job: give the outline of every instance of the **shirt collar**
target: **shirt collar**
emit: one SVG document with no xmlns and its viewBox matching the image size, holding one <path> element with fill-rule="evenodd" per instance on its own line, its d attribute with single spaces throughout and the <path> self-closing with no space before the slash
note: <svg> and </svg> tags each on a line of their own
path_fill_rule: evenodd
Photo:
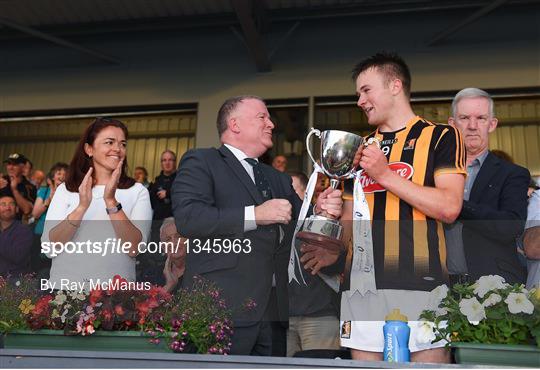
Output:
<svg viewBox="0 0 540 370">
<path fill-rule="evenodd" d="M 475 159 L 479 160 L 480 166 L 482 166 L 489 153 L 489 152 L 487 149 L 485 152 Z"/>
<path fill-rule="evenodd" d="M 238 160 L 242 162 L 244 160 L 247 158 L 250 158 L 241 150 L 229 144 L 226 144 L 225 142 L 224 146 L 226 146 L 233 154 Z M 257 157 L 256 159 L 255 157 L 254 159 L 258 161 Z"/>
</svg>

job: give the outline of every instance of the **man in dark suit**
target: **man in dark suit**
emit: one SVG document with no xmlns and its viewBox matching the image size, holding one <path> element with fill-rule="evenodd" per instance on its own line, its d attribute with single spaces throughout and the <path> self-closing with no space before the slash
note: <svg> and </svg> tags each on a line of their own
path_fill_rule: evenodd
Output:
<svg viewBox="0 0 540 370">
<path fill-rule="evenodd" d="M 467 155 L 467 169 L 468 175 L 465 186 L 463 207 L 457 222 L 451 225 L 445 225 L 448 258 L 447 263 L 452 284 L 465 280 L 474 280 L 483 275 L 500 275 L 509 283 L 525 283 L 525 270 L 519 261 L 516 249 L 516 239 L 522 233 L 527 215 L 527 188 L 530 177 L 529 170 L 499 158 L 489 151 L 489 134 L 496 129 L 498 121 L 494 114 L 493 100 L 485 91 L 475 88 L 467 88 L 460 91 L 455 97 L 452 103 L 452 116 L 448 121 L 460 130 L 464 139 Z"/>
<path fill-rule="evenodd" d="M 253 96 L 242 96 L 228 99 L 219 110 L 217 121 L 218 132 L 223 145 L 218 149 L 212 148 L 191 150 L 183 156 L 172 189 L 173 212 L 179 233 L 189 239 L 183 285 L 191 287 L 194 275 L 199 275 L 216 283 L 222 290 L 229 307 L 233 310 L 234 332 L 230 354 L 257 355 L 269 355 L 271 351 L 271 333 L 267 308 L 274 279 L 277 296 L 277 303 L 280 321 L 288 321 L 287 292 L 287 267 L 295 222 L 290 222 L 300 211 L 301 201 L 293 190 L 290 176 L 257 161 L 272 145 L 272 131 L 274 127 L 265 104 L 260 98 Z M 315 208 L 316 212 L 324 212 L 338 217 L 341 212 L 341 191 L 331 189 L 322 194 Z M 248 299 L 254 300 L 257 306 L 249 311 L 242 308 Z M 238 246 L 227 253 L 225 245 Z"/>
</svg>

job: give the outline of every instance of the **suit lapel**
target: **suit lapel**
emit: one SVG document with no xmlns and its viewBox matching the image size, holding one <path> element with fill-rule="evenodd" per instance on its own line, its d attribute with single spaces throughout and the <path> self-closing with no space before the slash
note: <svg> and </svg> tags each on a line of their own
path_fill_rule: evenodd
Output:
<svg viewBox="0 0 540 370">
<path fill-rule="evenodd" d="M 231 151 L 224 146 L 221 146 L 218 150 L 224 158 L 226 164 L 230 167 L 232 171 L 248 191 L 249 193 L 256 202 L 256 204 L 260 204 L 264 202 L 262 196 L 245 169 L 239 161 L 233 154 Z"/>
<path fill-rule="evenodd" d="M 487 156 L 479 171 L 472 187 L 470 196 L 469 200 L 479 199 L 484 190 L 488 185 L 490 181 L 496 174 L 500 165 L 500 160 L 494 155 L 490 152 Z"/>
</svg>

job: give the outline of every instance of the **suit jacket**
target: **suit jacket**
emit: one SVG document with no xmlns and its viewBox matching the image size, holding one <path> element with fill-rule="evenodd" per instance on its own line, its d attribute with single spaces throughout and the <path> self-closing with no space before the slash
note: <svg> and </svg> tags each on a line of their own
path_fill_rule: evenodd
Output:
<svg viewBox="0 0 540 370">
<path fill-rule="evenodd" d="M 233 311 L 234 326 L 249 326 L 261 320 L 267 306 L 272 286 L 272 276 L 275 272 L 279 315 L 280 320 L 288 321 L 287 289 L 288 283 L 287 268 L 294 225 L 293 221 L 288 225 L 276 226 L 258 226 L 256 230 L 244 232 L 244 210 L 246 206 L 263 204 L 263 198 L 243 166 L 228 148 L 223 146 L 218 149 L 213 148 L 190 150 L 183 156 L 172 189 L 173 212 L 179 233 L 190 239 L 191 252 L 187 254 L 183 285 L 190 288 L 195 274 L 215 282 L 221 288 L 228 305 Z M 299 213 L 301 202 L 292 187 L 291 177 L 262 163 L 262 170 L 270 184 L 273 198 L 287 199 L 293 206 L 293 217 Z M 194 253 L 195 238 L 203 244 L 207 241 L 230 239 L 242 240 L 242 245 L 246 245 L 248 239 L 251 246 L 251 253 Z M 257 305 L 255 309 L 248 311 L 241 309 L 247 299 L 253 299 Z M 284 235 L 280 243 L 280 232 Z"/>
<path fill-rule="evenodd" d="M 526 278 L 526 271 L 519 261 L 516 249 L 516 238 L 522 234 L 527 214 L 527 189 L 530 179 L 530 175 L 527 169 L 503 160 L 494 155 L 489 153 L 480 169 L 471 190 L 469 201 L 465 201 L 459 218 L 463 223 L 463 241 L 466 260 L 469 273 L 474 280 L 483 275 L 496 274 L 502 276 L 509 283 L 524 283 Z"/>
</svg>

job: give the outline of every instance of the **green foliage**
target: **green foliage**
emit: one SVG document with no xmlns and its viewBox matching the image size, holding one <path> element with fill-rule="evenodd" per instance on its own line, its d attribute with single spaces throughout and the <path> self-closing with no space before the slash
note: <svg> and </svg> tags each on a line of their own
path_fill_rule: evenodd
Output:
<svg viewBox="0 0 540 370">
<path fill-rule="evenodd" d="M 505 284 L 501 277 L 490 276 L 471 284 L 458 284 L 448 291 L 446 297 L 442 298 L 437 306 L 424 311 L 419 318 L 436 323 L 433 329 L 435 336 L 434 342 L 443 339 L 459 342 L 472 342 L 492 344 L 537 344 L 540 348 L 540 291 L 534 290 L 528 291 L 518 284 L 513 285 Z M 491 288 L 483 283 L 490 280 L 498 282 Z"/>
</svg>

